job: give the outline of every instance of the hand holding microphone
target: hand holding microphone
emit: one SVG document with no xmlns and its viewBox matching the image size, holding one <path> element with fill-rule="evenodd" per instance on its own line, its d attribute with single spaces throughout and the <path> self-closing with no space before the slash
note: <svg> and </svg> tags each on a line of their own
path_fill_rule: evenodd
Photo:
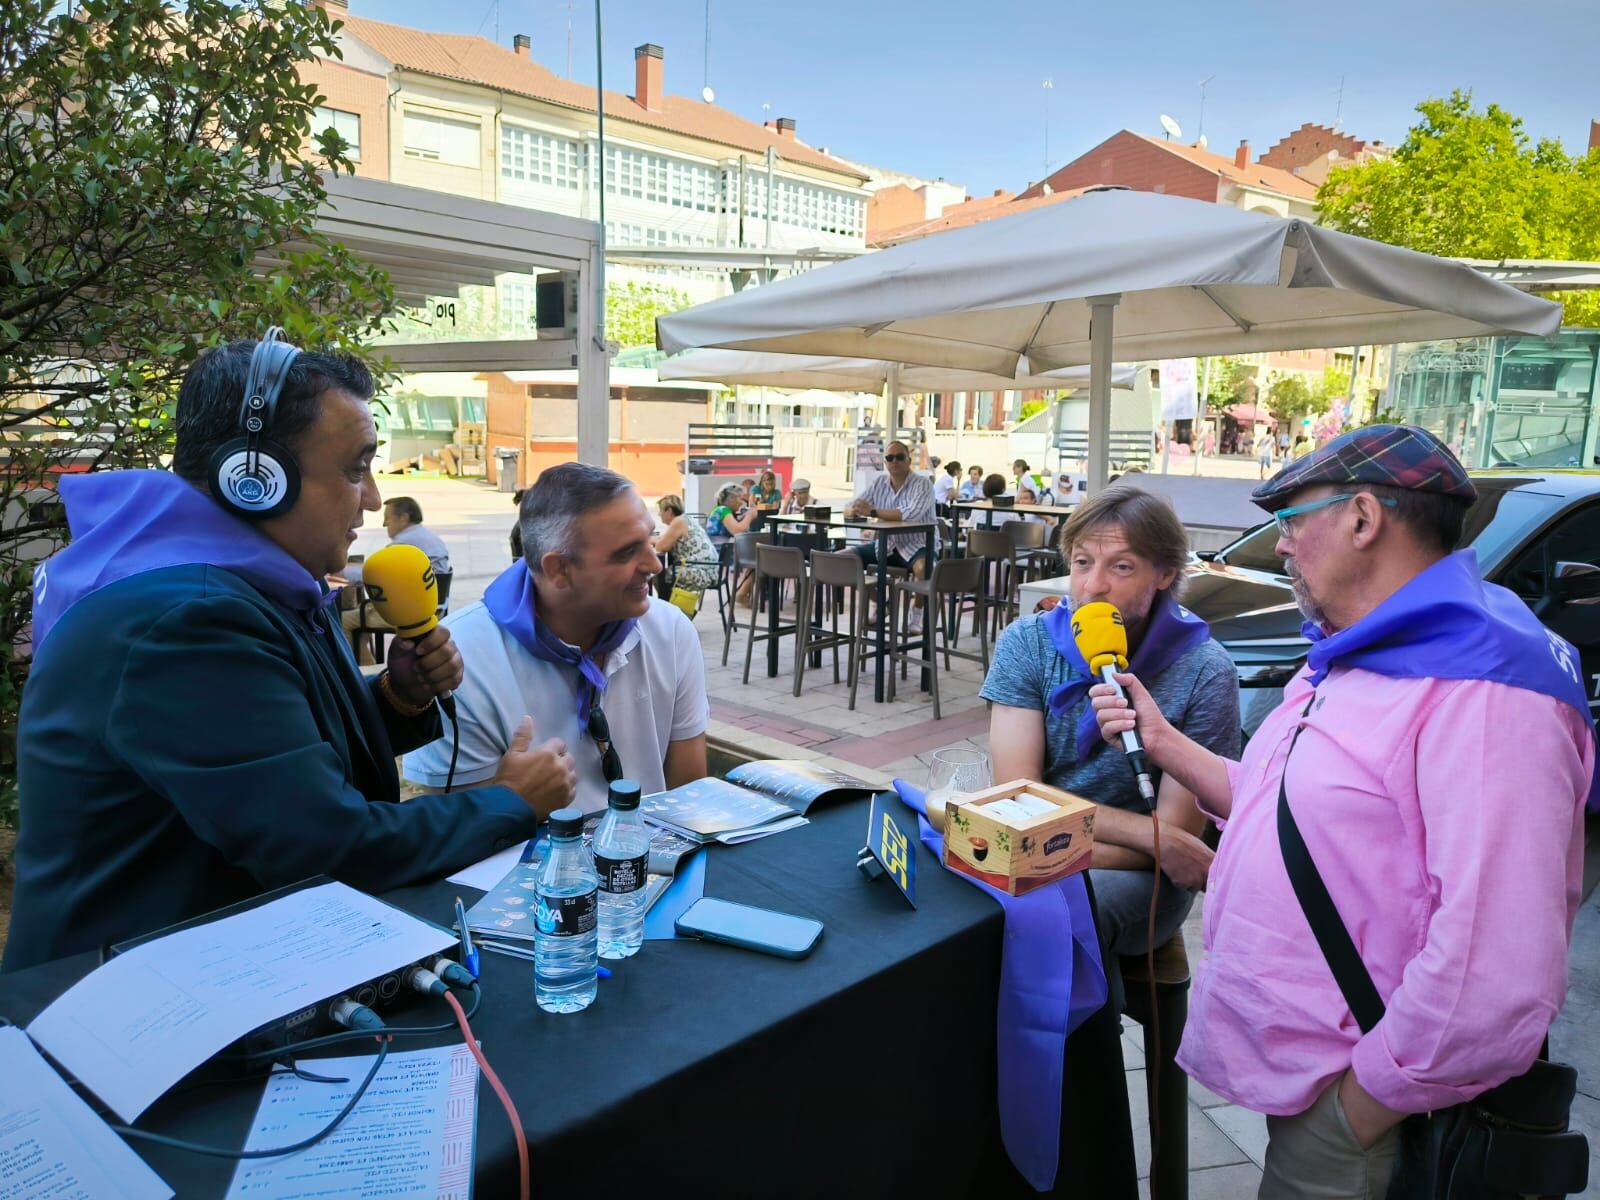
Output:
<svg viewBox="0 0 1600 1200">
<path fill-rule="evenodd" d="M 1116 729 L 1107 730 L 1108 720 L 1101 707 L 1102 699 L 1112 698 L 1127 706 L 1121 679 L 1138 688 L 1148 710 L 1154 711 L 1156 719 L 1164 720 L 1144 689 L 1128 673 L 1128 646 L 1126 629 L 1120 611 L 1107 602 L 1091 602 L 1073 611 L 1071 626 L 1077 648 L 1092 672 L 1102 680 L 1090 693 L 1102 734 L 1113 744 L 1119 742 L 1136 775 L 1141 796 L 1153 810 L 1156 798 L 1143 743 L 1140 737 L 1137 718 L 1146 716 L 1146 712 L 1135 708 L 1134 714 L 1118 713 L 1110 722 Z"/>
<path fill-rule="evenodd" d="M 463 663 L 447 629 L 438 624 L 437 580 L 428 556 L 415 546 L 393 542 L 371 555 L 363 565 L 362 580 L 369 598 L 380 616 L 397 631 L 388 656 L 389 683 L 403 702 L 422 709 L 436 700 L 454 722 L 455 712 L 452 694 L 464 677 Z"/>
</svg>

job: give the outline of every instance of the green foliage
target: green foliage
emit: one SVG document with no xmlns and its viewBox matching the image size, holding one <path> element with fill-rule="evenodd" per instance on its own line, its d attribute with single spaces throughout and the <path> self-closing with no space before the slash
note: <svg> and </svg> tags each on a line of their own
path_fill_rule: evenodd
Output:
<svg viewBox="0 0 1600 1200">
<path fill-rule="evenodd" d="M 1206 392 L 1205 400 L 1207 407 L 1213 411 L 1242 401 L 1247 397 L 1249 383 L 1254 379 L 1256 368 L 1239 357 L 1224 356 L 1202 361 L 1200 369 L 1200 384 Z M 1209 376 L 1206 372 L 1209 363 Z"/>
<path fill-rule="evenodd" d="M 1027 402 L 1022 405 L 1019 412 L 1018 421 L 1025 421 L 1046 409 L 1048 405 L 1048 401 L 1041 399 L 1035 399 Z"/>
<path fill-rule="evenodd" d="M 667 286 L 630 281 L 625 283 L 610 283 L 607 287 L 606 337 L 621 348 L 654 346 L 656 341 L 655 321 L 659 317 L 690 306 L 691 300 L 682 292 Z"/>
<path fill-rule="evenodd" d="M 1280 423 L 1280 427 L 1293 426 L 1297 429 L 1301 419 L 1308 415 L 1318 415 L 1328 410 L 1330 398 L 1320 385 L 1314 390 L 1299 373 L 1274 374 L 1268 384 L 1265 401 L 1267 409 Z"/>
<path fill-rule="evenodd" d="M 1447 99 L 1430 99 L 1417 106 L 1422 118 L 1391 157 L 1334 169 L 1318 193 L 1319 220 L 1332 228 L 1438 255 L 1489 259 L 1520 257 L 1594 262 L 1600 254 L 1600 152 L 1573 158 L 1552 138 L 1531 142 L 1520 119 L 1495 104 L 1474 109 L 1471 93 L 1457 90 Z M 1562 294 L 1568 325 L 1600 325 L 1600 292 Z"/>
<path fill-rule="evenodd" d="M 261 0 L 80 0 L 69 7 L 49 0 L 8 0 L 0 6 L 0 375 L 0 656 L 5 670 L 0 690 L 0 820 L 13 819 L 16 707 L 30 657 L 31 567 L 65 541 L 67 531 L 51 483 L 62 471 L 160 465 L 172 446 L 172 406 L 181 377 L 203 348 L 281 323 L 296 344 L 355 349 L 394 306 L 387 276 L 314 232 L 316 213 L 326 194 L 321 171 L 351 169 L 336 135 L 309 135 L 316 88 L 300 82 L 295 67 L 319 54 L 336 56 L 335 26 L 317 6 Z M 278 260 L 270 275 L 253 266 L 265 254 Z"/>
</svg>

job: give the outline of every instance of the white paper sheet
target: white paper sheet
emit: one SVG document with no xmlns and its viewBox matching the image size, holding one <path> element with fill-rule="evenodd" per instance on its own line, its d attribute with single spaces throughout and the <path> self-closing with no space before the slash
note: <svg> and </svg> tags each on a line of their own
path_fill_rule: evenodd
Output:
<svg viewBox="0 0 1600 1200">
<path fill-rule="evenodd" d="M 452 945 L 451 935 L 343 884 L 331 883 L 303 890 L 242 913 L 156 939 L 108 961 L 59 997 L 27 1027 L 34 1040 L 128 1122 L 192 1069 L 252 1029 Z"/>
<path fill-rule="evenodd" d="M 474 888 L 486 892 L 494 889 L 520 860 L 527 845 L 526 841 L 488 857 L 449 876 L 449 882 Z"/>
<path fill-rule="evenodd" d="M 0 1197 L 4 1200 L 33 1200 L 37 1197 L 136 1200 L 165 1200 L 175 1194 L 50 1067 L 20 1028 L 0 1027 L 0 1136 Z"/>
<path fill-rule="evenodd" d="M 371 1087 L 345 1122 L 323 1141 L 306 1150 L 280 1158 L 240 1162 L 226 1200 L 312 1200 L 317 1197 L 338 1200 L 468 1200 L 471 1190 L 476 1111 L 477 1065 L 466 1045 L 390 1054 Z M 313 1135 L 336 1115 L 372 1066 L 369 1056 L 306 1061 L 306 1067 L 318 1074 L 349 1078 L 342 1085 L 316 1084 L 289 1074 L 276 1075 L 268 1082 L 245 1148 L 258 1149 L 290 1144 Z"/>
</svg>

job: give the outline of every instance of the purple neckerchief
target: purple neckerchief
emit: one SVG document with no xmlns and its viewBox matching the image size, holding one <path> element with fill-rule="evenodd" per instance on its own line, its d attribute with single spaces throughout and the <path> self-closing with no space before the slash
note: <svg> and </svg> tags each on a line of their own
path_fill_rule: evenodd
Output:
<svg viewBox="0 0 1600 1200">
<path fill-rule="evenodd" d="M 1485 679 L 1542 694 L 1570 705 L 1593 725 L 1575 648 L 1541 623 L 1513 592 L 1483 580 L 1474 549 L 1465 549 L 1446 556 L 1417 575 L 1352 626 L 1331 634 L 1308 621 L 1301 630 L 1312 643 L 1308 655 L 1309 681 L 1317 687 L 1334 665 L 1363 669 L 1391 678 Z M 1586 806 L 1600 812 L 1600 772 L 1592 776 Z"/>
<path fill-rule="evenodd" d="M 1153 605 L 1142 640 L 1131 656 L 1129 670 L 1148 684 L 1181 657 L 1210 638 L 1208 624 L 1175 602 L 1167 592 L 1161 592 Z M 1065 601 L 1044 615 L 1043 624 L 1056 650 L 1067 663 L 1074 676 L 1052 690 L 1048 698 L 1049 716 L 1061 720 L 1099 679 L 1095 678 L 1077 647 L 1071 628 L 1071 609 Z M 1092 705 L 1086 708 L 1077 725 L 1077 762 L 1084 762 L 1103 741 Z"/>
<path fill-rule="evenodd" d="M 1081 872 L 1021 897 L 1011 897 L 965 874 L 951 872 L 997 899 L 1003 909 L 1004 927 L 997 1020 L 997 1091 L 1002 1139 L 1011 1161 L 1036 1192 L 1052 1189 L 1058 1172 L 1065 1043 L 1068 1036 L 1106 1003 L 1108 993 L 1095 924 Z M 943 839 L 923 817 L 923 791 L 897 778 L 892 782 L 902 802 L 917 813 L 922 843 L 943 863 Z"/>
<path fill-rule="evenodd" d="M 224 510 L 196 486 L 169 472 L 156 470 L 125 470 L 62 475 L 57 485 L 72 534 L 72 542 L 34 569 L 33 639 L 36 651 L 67 611 L 79 601 L 120 580 L 162 568 L 192 565 L 212 565 L 237 575 L 274 602 L 303 613 L 314 612 L 338 595 L 256 527 Z"/>
<path fill-rule="evenodd" d="M 578 671 L 577 716 L 580 729 L 585 728 L 592 709 L 607 686 L 606 672 L 599 659 L 622 643 L 637 624 L 632 618 L 604 625 L 592 647 L 586 653 L 564 642 L 537 620 L 537 593 L 531 572 L 523 561 L 516 561 L 487 587 L 483 597 L 483 605 L 493 620 L 510 634 L 534 657 L 552 664 L 574 668 Z"/>
</svg>

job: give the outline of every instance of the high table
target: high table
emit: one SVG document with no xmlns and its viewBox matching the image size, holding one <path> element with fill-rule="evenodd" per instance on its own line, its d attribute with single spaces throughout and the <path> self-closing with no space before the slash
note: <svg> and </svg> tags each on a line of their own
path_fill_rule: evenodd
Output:
<svg viewBox="0 0 1600 1200">
<path fill-rule="evenodd" d="M 982 501 L 956 501 L 951 503 L 950 507 L 985 514 L 985 528 L 993 528 L 993 515 L 997 512 L 1042 516 L 1062 523 L 1073 513 L 1073 507 L 1051 505 L 1021 504 L 997 506 L 990 500 Z"/>
<path fill-rule="evenodd" d="M 588 1011 L 564 1016 L 545 1014 L 532 1001 L 532 964 L 491 953 L 482 955 L 483 1002 L 472 1027 L 519 1109 L 531 1149 L 533 1193 L 541 1197 L 588 1196 L 618 1187 L 672 1195 L 721 1196 L 907 1195 L 938 1196 L 1029 1195 L 999 1148 L 995 1119 L 995 1016 L 1002 924 L 1000 909 L 989 897 L 945 871 L 918 845 L 918 910 L 910 910 L 887 879 L 867 882 L 853 864 L 866 833 L 867 804 L 857 801 L 813 813 L 812 824 L 745 845 L 708 849 L 707 891 L 711 895 L 818 918 L 826 930 L 813 955 L 798 962 L 692 941 L 647 942 L 637 957 L 617 964 Z M 1068 1042 L 1059 1196 L 1132 1197 L 1136 1189 L 1117 1017 L 1107 1007 Z M 241 1084 L 168 1094 L 140 1124 L 194 1140 L 240 1146 L 258 1105 L 260 1085 Z M 475 1177 L 478 1200 L 515 1196 L 517 1155 L 505 1116 L 486 1084 L 479 1090 Z M 0 1013 L 22 1025 L 96 963 L 95 955 L 81 955 L 0 977 Z M 235 1164 L 130 1142 L 184 1200 L 224 1195 Z M 439 882 L 394 890 L 386 899 L 448 926 L 453 896 L 475 892 Z M 448 1020 L 443 1004 L 423 1000 L 391 1017 L 397 1025 Z M 420 1038 L 395 1042 L 397 1052 L 429 1043 Z"/>
<path fill-rule="evenodd" d="M 808 518 L 802 515 L 775 516 L 767 516 L 768 522 L 821 529 L 847 529 L 870 533 L 885 539 L 889 534 L 922 533 L 930 574 L 934 556 L 934 540 L 937 522 L 896 522 L 877 520 L 848 520 L 841 515 L 822 519 Z M 875 584 L 876 605 L 874 660 L 874 701 L 881 703 L 885 697 L 885 667 L 888 651 L 886 622 L 888 608 L 887 557 L 881 554 Z M 778 658 L 776 636 L 768 640 L 768 677 L 776 677 Z M 768 632 L 775 635 L 779 625 L 776 599 L 769 603 Z M 930 623 L 925 620 L 924 635 L 921 641 L 922 658 L 927 661 L 931 652 Z M 928 674 L 925 669 L 921 687 L 928 689 Z"/>
</svg>

